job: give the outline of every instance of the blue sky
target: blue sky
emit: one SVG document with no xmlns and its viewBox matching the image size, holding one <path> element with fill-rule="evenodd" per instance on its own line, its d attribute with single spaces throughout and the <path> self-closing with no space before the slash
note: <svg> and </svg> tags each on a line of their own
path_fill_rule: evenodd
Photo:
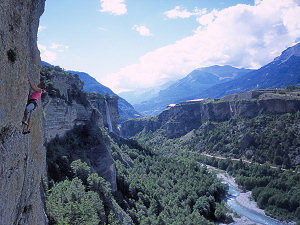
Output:
<svg viewBox="0 0 300 225">
<path fill-rule="evenodd" d="M 300 5 L 299 0 L 212 0 L 206 1 L 198 0 L 64 0 L 47 0 L 45 11 L 41 18 L 38 39 L 39 48 L 41 52 L 42 59 L 52 64 L 60 66 L 68 70 L 75 70 L 89 73 L 100 82 L 118 93 L 124 91 L 139 90 L 160 85 L 168 81 L 179 79 L 198 67 L 227 64 L 238 67 L 251 68 L 257 68 L 269 62 L 287 47 L 296 43 L 300 36 Z"/>
</svg>

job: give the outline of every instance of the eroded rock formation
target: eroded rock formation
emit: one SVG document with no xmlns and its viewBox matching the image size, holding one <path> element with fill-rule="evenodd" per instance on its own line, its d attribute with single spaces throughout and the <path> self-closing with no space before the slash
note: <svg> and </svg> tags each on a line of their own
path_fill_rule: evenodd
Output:
<svg viewBox="0 0 300 225">
<path fill-rule="evenodd" d="M 62 70 L 55 68 L 59 71 L 55 71 L 51 76 L 47 76 L 47 83 L 51 82 L 51 88 L 43 97 L 43 125 L 46 141 L 49 141 L 57 135 L 61 137 L 69 130 L 70 130 L 76 125 L 81 125 L 85 124 L 91 120 L 98 126 L 104 126 L 108 127 L 107 117 L 106 114 L 108 113 L 105 106 L 105 100 L 108 102 L 109 112 L 114 133 L 119 133 L 117 124 L 119 119 L 118 106 L 118 97 L 106 97 L 100 94 L 94 93 L 83 93 L 83 82 L 76 76 Z M 48 68 L 54 68 L 53 66 Z"/>
<path fill-rule="evenodd" d="M 43 127 L 45 138 L 45 142 L 50 142 L 55 136 L 63 137 L 67 131 L 72 130 L 77 125 L 84 125 L 91 122 L 98 127 L 108 127 L 107 112 L 109 114 L 113 130 L 114 133 L 118 134 L 119 132 L 117 125 L 119 119 L 118 106 L 118 97 L 110 97 L 95 93 L 86 93 L 82 91 L 83 87 L 83 83 L 77 76 L 65 71 L 58 67 L 50 67 L 43 67 L 42 74 L 42 78 L 46 84 L 47 93 L 42 97 L 43 101 Z M 110 144 L 109 141 L 103 140 L 104 143 L 88 148 L 83 148 L 79 157 L 83 161 L 88 163 L 92 170 L 92 172 L 96 172 L 102 177 L 110 183 L 113 191 L 117 191 L 116 174 L 116 169 L 114 161 L 111 154 Z M 107 101 L 108 107 L 108 111 L 106 108 L 105 101 Z"/>
</svg>

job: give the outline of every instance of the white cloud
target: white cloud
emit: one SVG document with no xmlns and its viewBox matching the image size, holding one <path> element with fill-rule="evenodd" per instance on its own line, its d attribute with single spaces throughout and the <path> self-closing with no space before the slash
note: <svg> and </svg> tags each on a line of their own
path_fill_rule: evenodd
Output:
<svg viewBox="0 0 300 225">
<path fill-rule="evenodd" d="M 38 43 L 38 47 L 40 51 L 41 57 L 42 60 L 46 62 L 50 63 L 56 60 L 56 53 L 52 51 L 49 51 L 47 47 L 43 45 L 39 44 Z"/>
<path fill-rule="evenodd" d="M 131 28 L 136 31 L 142 36 L 152 36 L 152 34 L 149 29 L 145 26 L 141 26 L 135 25 Z"/>
<path fill-rule="evenodd" d="M 38 45 L 39 51 L 40 49 L 41 58 L 42 60 L 47 62 L 50 63 L 54 62 L 56 59 L 58 54 L 64 52 L 69 49 L 69 46 L 61 44 L 53 43 L 52 42 L 51 46 L 47 46 L 39 44 Z"/>
<path fill-rule="evenodd" d="M 102 9 L 101 8 L 100 12 L 106 12 L 110 13 L 114 15 L 122 15 L 127 13 L 127 8 L 125 2 L 125 0 L 100 0 Z"/>
<path fill-rule="evenodd" d="M 215 10 L 198 17 L 199 26 L 193 35 L 180 40 L 173 44 L 158 49 L 146 54 L 140 58 L 139 63 L 122 68 L 119 72 L 108 74 L 106 79 L 101 81 L 116 91 L 123 89 L 136 89 L 140 87 L 149 87 L 158 85 L 170 80 L 174 80 L 182 77 L 193 70 L 198 67 L 216 65 L 214 64 L 223 65 L 228 64 L 236 67 L 257 68 L 271 61 L 277 56 L 287 47 L 292 45 L 300 36 L 300 7 L 296 0 L 257 0 L 253 6 L 241 4 L 224 9 L 219 11 Z"/>
<path fill-rule="evenodd" d="M 41 31 L 46 29 L 48 27 L 40 25 L 38 28 L 38 32 L 42 32 Z"/>
<path fill-rule="evenodd" d="M 169 18 L 173 18 L 171 19 L 178 18 L 188 18 L 192 16 L 198 16 L 206 13 L 207 10 L 205 9 L 200 10 L 197 8 L 193 8 L 195 9 L 191 12 L 179 6 L 176 6 L 174 9 L 167 11 L 164 14 Z"/>
</svg>

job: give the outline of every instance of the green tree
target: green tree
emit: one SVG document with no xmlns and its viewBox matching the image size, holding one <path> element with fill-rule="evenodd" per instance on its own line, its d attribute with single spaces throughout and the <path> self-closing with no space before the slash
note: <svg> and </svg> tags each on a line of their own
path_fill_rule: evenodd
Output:
<svg viewBox="0 0 300 225">
<path fill-rule="evenodd" d="M 83 162 L 79 159 L 77 160 L 72 162 L 71 164 L 71 168 L 76 177 L 77 177 L 83 181 L 85 184 L 87 181 L 87 179 L 90 173 L 90 167 L 86 164 L 88 163 Z"/>
<path fill-rule="evenodd" d="M 111 192 L 110 184 L 101 177 L 97 176 L 99 175 L 95 173 L 91 173 L 87 179 L 88 186 L 90 190 L 96 192 L 103 198 L 108 199 L 112 197 Z"/>
<path fill-rule="evenodd" d="M 86 192 L 84 186 L 79 178 L 75 178 L 71 181 L 67 180 L 59 183 L 50 189 L 46 205 L 47 209 L 47 213 L 51 220 L 58 224 L 69 225 L 82 225 L 80 224 L 92 225 L 105 224 L 105 213 L 103 204 L 98 194 L 92 191 Z"/>
</svg>

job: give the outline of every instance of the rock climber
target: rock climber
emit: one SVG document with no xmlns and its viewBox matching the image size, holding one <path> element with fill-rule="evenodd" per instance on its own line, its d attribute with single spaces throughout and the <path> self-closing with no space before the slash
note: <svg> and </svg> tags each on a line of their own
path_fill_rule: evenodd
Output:
<svg viewBox="0 0 300 225">
<path fill-rule="evenodd" d="M 39 83 L 36 88 L 32 83 L 30 79 L 30 77 L 28 77 L 28 81 L 30 86 L 33 91 L 29 98 L 26 106 L 25 115 L 25 119 L 22 123 L 26 125 L 27 125 L 27 128 L 24 132 L 23 130 L 23 134 L 27 134 L 30 133 L 31 129 L 32 121 L 32 113 L 35 108 L 36 108 L 37 104 L 37 102 L 43 91 L 44 85 L 43 83 Z"/>
</svg>

